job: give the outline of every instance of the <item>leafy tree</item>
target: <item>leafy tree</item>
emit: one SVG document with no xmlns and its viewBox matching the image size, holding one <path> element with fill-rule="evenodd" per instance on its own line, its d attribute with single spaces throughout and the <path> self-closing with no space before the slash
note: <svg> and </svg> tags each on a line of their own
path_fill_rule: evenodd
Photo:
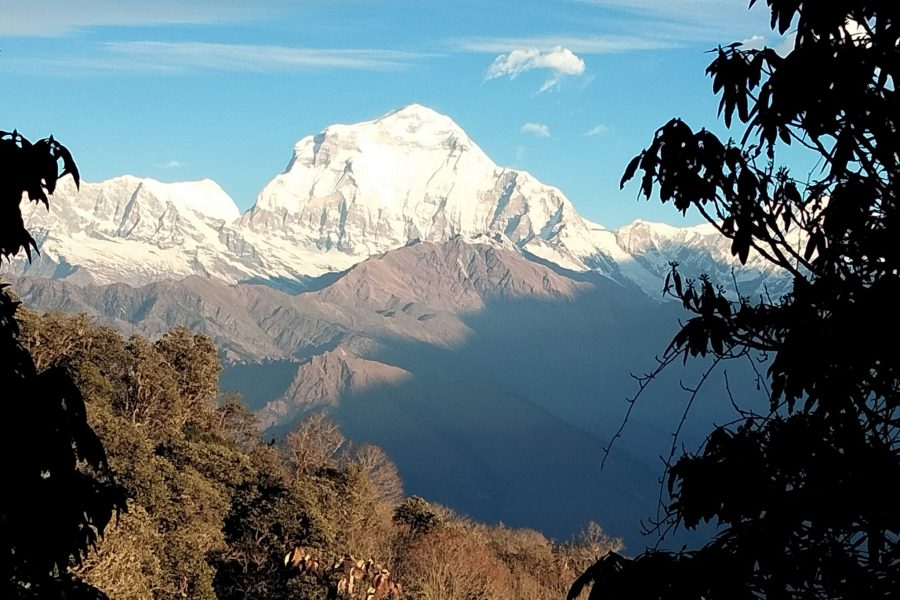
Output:
<svg viewBox="0 0 900 600">
<path fill-rule="evenodd" d="M 424 534 L 440 527 L 443 521 L 439 515 L 428 501 L 418 496 L 411 496 L 400 503 L 395 510 L 393 517 L 394 522 L 407 528 L 411 534 L 415 535 Z"/>
<path fill-rule="evenodd" d="M 707 520 L 720 526 L 714 539 L 696 551 L 647 551 L 630 561 L 614 553 L 596 563 L 571 588 L 573 598 L 592 580 L 591 598 L 896 598 L 900 592 L 900 499 L 897 495 L 900 381 L 900 317 L 896 303 L 900 293 L 900 206 L 900 98 L 895 87 L 900 75 L 900 3 L 871 0 L 820 2 L 768 0 L 773 30 L 795 33 L 793 48 L 783 56 L 772 49 L 745 49 L 738 43 L 719 49 L 708 70 L 727 126 L 736 120 L 746 126 L 741 141 L 724 143 L 708 130 L 696 131 L 676 118 L 658 130 L 649 147 L 628 164 L 622 184 L 640 172 L 641 192 L 648 198 L 655 192 L 682 211 L 695 209 L 732 242 L 732 251 L 743 263 L 754 252 L 793 276 L 792 292 L 779 299 L 730 298 L 707 278 L 683 280 L 675 264 L 665 286 L 693 314 L 672 341 L 666 358 L 712 355 L 715 360 L 768 357 L 769 413 L 742 412 L 736 424 L 715 428 L 697 453 L 683 455 L 668 470 L 668 524 L 692 528 Z M 820 165 L 808 178 L 798 179 L 775 159 L 788 144 L 810 151 Z"/>
<path fill-rule="evenodd" d="M 74 570 L 79 578 L 103 591 L 116 600 L 141 600 L 154 597 L 154 593 L 164 580 L 159 555 L 161 535 L 152 519 L 141 506 L 132 505 L 131 509 L 109 528 L 97 550 L 86 558 L 81 565 Z"/>
<path fill-rule="evenodd" d="M 202 334 L 196 334 L 186 327 L 179 326 L 163 335 L 154 345 L 157 350 L 174 371 L 175 380 L 181 395 L 189 409 L 188 414 L 197 414 L 197 407 L 209 405 L 210 399 L 218 396 L 218 379 L 222 369 L 218 357 L 218 351 L 212 339 Z"/>
<path fill-rule="evenodd" d="M 83 396 L 66 371 L 58 367 L 39 371 L 28 351 L 23 347 L 15 315 L 19 303 L 11 298 L 4 286 L 0 286 L 0 384 L 3 390 L 4 415 L 0 427 L 0 453 L 6 460 L 0 504 L 0 594 L 4 597 L 100 597 L 101 592 L 72 580 L 68 573 L 70 560 L 81 560 L 103 532 L 114 514 L 125 507 L 125 492 L 113 482 L 102 444 L 88 424 Z M 31 259 L 31 249 L 38 250 L 34 240 L 24 227 L 20 207 L 23 196 L 46 205 L 59 177 L 69 173 L 78 184 L 78 172 L 68 151 L 51 137 L 33 144 L 17 133 L 0 132 L 0 260 L 13 258 L 22 249 Z"/>
<path fill-rule="evenodd" d="M 402 574 L 415 583 L 411 586 L 413 595 L 437 600 L 482 599 L 504 597 L 504 588 L 508 587 L 508 575 L 503 566 L 482 541 L 464 529 L 447 527 L 435 530 L 418 538 L 410 549 L 408 562 Z"/>
</svg>

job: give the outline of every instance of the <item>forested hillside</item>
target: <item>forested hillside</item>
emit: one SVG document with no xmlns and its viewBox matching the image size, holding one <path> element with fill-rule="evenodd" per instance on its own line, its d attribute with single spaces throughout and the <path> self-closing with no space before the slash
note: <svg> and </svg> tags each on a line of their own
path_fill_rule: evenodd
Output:
<svg viewBox="0 0 900 600">
<path fill-rule="evenodd" d="M 354 597 L 461 598 L 559 598 L 577 573 L 621 542 L 607 538 L 596 524 L 588 524 L 581 536 L 561 544 L 535 531 L 477 524 L 420 498 L 403 498 L 402 484 L 392 461 L 377 446 L 349 444 L 335 424 L 322 414 L 311 414 L 281 441 L 261 439 L 256 421 L 235 396 L 220 395 L 218 350 L 208 337 L 178 327 L 154 342 L 135 334 L 128 339 L 83 317 L 51 312 L 45 315 L 19 309 L 23 340 L 39 370 L 58 365 L 69 372 L 85 396 L 89 422 L 103 443 L 116 478 L 129 494 L 128 509 L 106 532 L 95 551 L 75 569 L 76 575 L 115 599 L 148 598 L 323 598 L 340 591 Z"/>
</svg>

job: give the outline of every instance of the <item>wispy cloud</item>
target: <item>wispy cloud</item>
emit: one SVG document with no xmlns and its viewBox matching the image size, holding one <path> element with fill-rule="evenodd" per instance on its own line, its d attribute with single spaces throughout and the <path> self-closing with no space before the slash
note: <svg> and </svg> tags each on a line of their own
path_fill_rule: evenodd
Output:
<svg viewBox="0 0 900 600">
<path fill-rule="evenodd" d="M 527 122 L 521 126 L 520 133 L 533 135 L 537 137 L 548 138 L 551 136 L 549 127 L 546 124 Z"/>
<path fill-rule="evenodd" d="M 93 0 L 89 2 L 73 2 L 69 0 L 0 0 L 0 36 L 45 37 L 59 36 L 94 27 L 168 25 L 219 23 L 233 21 L 243 21 L 271 17 L 287 4 L 284 0 L 268 1 L 262 4 L 256 0 L 176 0 Z"/>
<path fill-rule="evenodd" d="M 572 52 L 583 55 L 588 54 L 604 54 L 670 48 L 678 44 L 674 41 L 661 37 L 621 35 L 595 35 L 583 36 L 561 35 L 547 35 L 543 36 L 484 38 L 469 38 L 457 40 L 453 44 L 456 49 L 469 52 L 488 53 L 507 52 L 515 48 L 535 48 L 546 52 L 559 47 L 568 49 Z"/>
<path fill-rule="evenodd" d="M 132 41 L 105 43 L 89 56 L 49 56 L 7 60 L 0 64 L 0 68 L 37 70 L 85 74 L 111 72 L 175 74 L 204 70 L 256 72 L 272 72 L 322 69 L 378 70 L 383 71 L 404 69 L 427 55 L 387 49 L 328 49 L 246 44 L 230 44 L 199 42 Z"/>
<path fill-rule="evenodd" d="M 598 124 L 584 133 L 583 135 L 586 137 L 599 137 L 605 135 L 609 132 L 609 128 L 603 124 Z"/>
<path fill-rule="evenodd" d="M 615 9 L 623 13 L 652 20 L 675 22 L 725 34 L 733 33 L 748 26 L 757 29 L 768 20 L 768 9 L 765 2 L 757 2 L 752 10 L 748 10 L 748 2 L 731 0 L 578 0 L 582 3 L 593 5 L 607 9 Z"/>
<path fill-rule="evenodd" d="M 569 49 L 561 46 L 557 46 L 547 51 L 542 51 L 534 48 L 514 50 L 506 54 L 502 54 L 496 58 L 489 68 L 485 76 L 488 80 L 506 76 L 512 79 L 527 71 L 537 69 L 550 71 L 550 75 L 540 89 L 540 93 L 557 87 L 563 78 L 569 76 L 582 75 L 585 70 L 585 64 L 583 60 Z"/>
<path fill-rule="evenodd" d="M 177 70 L 203 69 L 245 71 L 262 71 L 319 68 L 335 68 L 377 70 L 386 70 L 402 68 L 421 55 L 401 51 L 377 49 L 320 49 L 262 45 L 195 42 L 172 42 L 137 41 L 105 44 L 112 53 L 136 62 Z"/>
<path fill-rule="evenodd" d="M 176 169 L 181 168 L 187 166 L 186 163 L 176 160 L 170 160 L 157 165 L 157 166 L 164 169 Z"/>
</svg>

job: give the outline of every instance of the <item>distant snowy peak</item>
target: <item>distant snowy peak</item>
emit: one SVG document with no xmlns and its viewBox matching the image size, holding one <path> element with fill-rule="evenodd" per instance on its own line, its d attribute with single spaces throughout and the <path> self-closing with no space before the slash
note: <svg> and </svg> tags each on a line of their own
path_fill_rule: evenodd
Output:
<svg viewBox="0 0 900 600">
<path fill-rule="evenodd" d="M 97 183 L 82 182 L 81 189 L 77 191 L 71 178 L 62 178 L 56 191 L 49 213 L 42 207 L 32 210 L 25 207 L 27 216 L 34 220 L 32 226 L 40 226 L 47 222 L 55 221 L 64 226 L 81 225 L 84 220 L 90 218 L 92 229 L 106 231 L 115 230 L 120 237 L 128 230 L 141 225 L 140 221 L 163 218 L 168 214 L 170 219 L 175 215 L 180 215 L 185 219 L 208 218 L 230 223 L 240 218 L 240 211 L 231 197 L 215 182 L 209 179 L 185 182 L 165 183 L 153 179 L 124 175 Z"/>
<path fill-rule="evenodd" d="M 48 210 L 41 204 L 23 203 L 23 215 L 26 225 L 38 242 L 41 255 L 30 265 L 23 257 L 17 258 L 16 270 L 27 274 L 59 277 L 77 276 L 79 280 L 101 283 L 122 282 L 137 284 L 196 274 L 231 279 L 245 275 L 249 272 L 225 245 L 223 230 L 241 216 L 239 210 L 228 194 L 212 180 L 172 183 L 125 175 L 98 183 L 83 182 L 79 191 L 70 178 L 62 178 Z"/>
<path fill-rule="evenodd" d="M 155 197 L 177 208 L 185 208 L 193 211 L 201 215 L 220 220 L 229 224 L 240 218 L 241 212 L 231 197 L 215 181 L 208 179 L 186 182 L 164 183 L 148 178 L 137 180 L 139 186 Z M 135 180 L 138 178 L 129 178 Z"/>
</svg>

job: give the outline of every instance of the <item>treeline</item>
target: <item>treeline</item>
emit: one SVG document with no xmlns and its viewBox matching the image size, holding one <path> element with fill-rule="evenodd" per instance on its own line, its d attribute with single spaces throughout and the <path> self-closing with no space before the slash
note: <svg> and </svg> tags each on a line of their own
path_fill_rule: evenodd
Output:
<svg viewBox="0 0 900 600">
<path fill-rule="evenodd" d="M 561 598 L 574 578 L 601 555 L 622 545 L 592 523 L 574 540 L 556 544 L 537 531 L 479 525 L 420 498 L 406 498 L 395 466 L 381 449 L 370 445 L 353 446 L 324 414 L 311 414 L 281 442 L 264 441 L 253 415 L 233 396 L 221 396 L 217 385 L 221 368 L 213 341 L 180 326 L 153 342 L 136 334 L 127 338 L 84 317 L 53 313 L 42 315 L 19 309 L 23 344 L 30 350 L 38 370 L 58 365 L 69 372 L 85 396 L 89 422 L 103 442 L 116 479 L 129 493 L 128 509 L 106 532 L 94 553 L 74 569 L 76 575 L 114 599 L 249 599 L 325 598 L 335 593 L 343 573 L 336 566 L 348 557 L 379 566 L 406 598 L 452 600 L 542 598 Z M 285 556 L 299 548 L 318 565 L 316 572 L 286 563 Z M 353 597 L 364 598 L 371 582 L 355 587 Z"/>
</svg>

